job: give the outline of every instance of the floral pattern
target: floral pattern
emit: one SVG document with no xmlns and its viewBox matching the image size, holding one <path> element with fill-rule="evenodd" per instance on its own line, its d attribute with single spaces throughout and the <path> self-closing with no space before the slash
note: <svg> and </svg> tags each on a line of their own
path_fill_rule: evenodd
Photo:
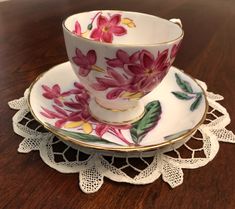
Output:
<svg viewBox="0 0 235 209">
<path fill-rule="evenodd" d="M 146 134 L 154 128 L 157 124 L 160 118 L 161 112 L 161 107 L 159 101 L 153 101 L 149 103 L 146 107 L 146 112 L 142 119 L 137 122 L 133 124 L 127 125 L 121 125 L 117 126 L 100 123 L 93 118 L 92 117 L 89 112 L 88 105 L 90 98 L 88 93 L 80 83 L 76 82 L 74 84 L 74 88 L 61 94 L 63 94 L 63 100 L 61 100 L 61 104 L 52 100 L 53 102 L 50 107 L 51 108 L 41 107 L 40 114 L 50 120 L 54 120 L 54 125 L 56 130 L 69 136 L 76 137 L 80 140 L 92 140 L 93 142 L 98 140 L 102 140 L 107 143 L 112 143 L 101 137 L 103 137 L 106 134 L 111 134 L 118 140 L 122 141 L 125 145 L 132 146 L 138 146 Z M 46 85 L 42 85 L 42 96 L 48 100 L 48 90 L 55 89 L 55 85 L 57 90 L 61 88 L 56 84 L 50 87 Z M 132 139 L 132 141 L 127 140 L 122 131 L 129 131 Z M 74 130 L 78 130 L 75 133 Z"/>
<path fill-rule="evenodd" d="M 73 62 L 79 67 L 78 74 L 83 77 L 85 77 L 89 74 L 91 70 L 94 70 L 99 72 L 103 72 L 103 69 L 102 69 L 95 65 L 96 63 L 97 58 L 96 53 L 94 50 L 89 50 L 86 55 L 83 54 L 80 49 L 76 48 L 75 53 L 76 55 L 73 57 L 72 58 Z"/>
<path fill-rule="evenodd" d="M 133 100 L 137 100 L 150 92 L 163 80 L 176 56 L 177 53 L 180 47 L 181 42 L 173 45 L 171 48 L 153 53 L 147 50 L 140 50 L 130 54 L 120 48 L 116 52 L 116 57 L 105 57 L 107 65 L 100 67 L 96 65 L 97 59 L 97 55 L 95 49 L 90 49 L 84 53 L 78 48 L 75 49 L 75 54 L 72 58 L 73 63 L 78 66 L 77 74 L 80 76 L 85 77 L 89 76 L 89 73 L 93 71 L 99 72 L 101 74 L 93 74 L 96 80 L 88 79 L 93 82 L 88 84 L 96 91 L 105 91 L 106 99 L 113 100 L 120 98 L 120 99 Z M 91 31 L 90 36 L 93 39 L 97 41 L 112 42 L 114 36 L 126 35 L 127 31 L 122 25 L 132 28 L 136 26 L 133 20 L 129 18 L 122 18 L 121 14 L 105 15 L 101 12 L 97 12 L 90 22 L 86 30 Z M 82 33 L 81 26 L 77 20 L 73 32 L 77 35 L 83 35 L 87 32 Z M 93 29 L 93 24 L 96 19 L 96 28 Z"/>
<path fill-rule="evenodd" d="M 92 19 L 91 23 L 88 24 L 86 31 L 82 32 L 81 26 L 79 22 L 80 21 L 76 21 L 74 27 L 73 33 L 76 35 L 81 36 L 88 38 L 88 37 L 96 41 L 104 42 L 108 43 L 112 43 L 113 41 L 114 36 L 122 36 L 126 34 L 127 34 L 127 29 L 123 26 L 127 26 L 128 28 L 132 28 L 136 27 L 136 26 L 133 20 L 129 18 L 122 18 L 122 14 L 115 14 L 111 15 L 109 14 L 105 16 L 102 12 L 99 12 L 95 14 L 95 15 Z M 93 25 L 95 20 L 96 20 L 96 28 L 93 29 Z"/>
<path fill-rule="evenodd" d="M 113 36 L 121 36 L 126 34 L 127 32 L 127 30 L 122 26 L 120 26 L 121 19 L 121 15 L 119 14 L 115 14 L 111 16 L 109 17 L 111 18 L 104 17 L 106 16 L 100 15 L 97 19 L 97 28 L 94 29 L 91 33 L 90 38 L 95 39 L 93 40 L 100 41 L 110 43 L 112 43 L 113 39 Z"/>
<path fill-rule="evenodd" d="M 83 86 L 76 82 L 74 84 L 75 88 L 69 91 L 66 95 L 67 96 L 74 95 L 74 98 L 70 98 L 70 100 L 66 100 L 64 97 L 63 104 L 64 109 L 59 107 L 55 104 L 53 104 L 52 107 L 53 110 L 50 110 L 44 107 L 42 107 L 42 109 L 41 114 L 46 117 L 50 119 L 56 119 L 55 126 L 59 128 L 76 128 L 76 127 L 81 129 L 82 128 L 84 132 L 88 134 L 92 132 L 92 126 L 90 122 L 91 117 L 88 110 L 88 102 L 89 96 Z M 43 95 L 45 98 L 44 94 Z"/>
<path fill-rule="evenodd" d="M 42 87 L 44 91 L 43 96 L 48 99 L 51 100 L 55 101 L 53 102 L 55 103 L 59 106 L 63 106 L 63 105 L 62 101 L 64 97 L 69 95 L 71 93 L 67 91 L 68 92 L 62 92 L 61 94 L 61 90 L 59 85 L 57 84 L 56 84 L 51 87 L 51 88 L 46 85 L 42 85 Z"/>
<path fill-rule="evenodd" d="M 122 130 L 125 130 L 130 128 L 131 127 L 130 125 L 114 126 L 105 124 L 97 123 L 96 127 L 95 132 L 99 137 L 101 137 L 106 133 L 110 133 L 117 136 L 120 139 L 128 145 L 131 146 L 129 145 L 134 145 L 134 143 L 130 143 L 123 135 Z"/>
<path fill-rule="evenodd" d="M 75 27 L 73 31 L 73 33 L 79 36 L 82 36 L 81 26 L 79 22 L 77 20 L 75 23 Z"/>
<path fill-rule="evenodd" d="M 127 99 L 138 99 L 151 91 L 158 84 L 159 84 L 164 77 L 167 73 L 170 66 L 170 61 L 168 58 L 168 49 L 158 53 L 155 59 L 153 54 L 146 50 L 138 51 L 129 56 L 128 53 L 122 50 L 118 50 L 116 54 L 116 58 L 106 58 L 107 62 L 107 76 L 103 77 L 97 77 L 96 80 L 97 82 L 91 85 L 95 90 L 100 91 L 106 90 L 112 88 L 108 92 L 106 96 L 107 99 L 116 99 L 119 97 Z"/>
<path fill-rule="evenodd" d="M 97 57 L 95 50 L 90 50 L 84 55 L 81 50 L 77 48 L 75 50 L 75 56 L 72 57 L 73 62 L 78 66 L 78 74 L 83 77 L 87 77 L 92 70 L 102 73 L 99 75 L 95 75 L 95 81 L 89 85 L 95 90 L 98 91 L 107 91 L 106 96 L 107 99 L 112 100 L 119 98 L 126 99 L 137 99 L 137 100 L 150 92 L 160 83 L 167 73 L 173 61 L 180 46 L 180 42 L 179 44 L 174 44 L 171 50 L 167 49 L 157 52 L 156 55 L 147 50 L 137 51 L 129 55 L 125 50 L 119 49 L 116 52 L 116 57 L 112 58 L 106 57 L 106 70 L 96 65 Z"/>
<path fill-rule="evenodd" d="M 171 50 L 170 58 L 173 59 L 175 58 L 178 51 L 179 51 L 181 44 L 181 40 L 178 44 L 174 44 Z"/>
</svg>

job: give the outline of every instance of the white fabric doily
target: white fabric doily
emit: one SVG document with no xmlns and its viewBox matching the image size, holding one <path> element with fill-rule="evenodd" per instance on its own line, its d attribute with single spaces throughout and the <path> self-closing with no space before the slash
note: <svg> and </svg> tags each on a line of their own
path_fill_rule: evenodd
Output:
<svg viewBox="0 0 235 209">
<path fill-rule="evenodd" d="M 27 153 L 34 150 L 38 150 L 43 161 L 49 166 L 63 173 L 79 173 L 79 184 L 82 191 L 86 193 L 92 193 L 98 191 L 102 184 L 105 177 L 117 182 L 125 182 L 133 184 L 147 184 L 153 182 L 162 175 L 162 179 L 166 182 L 173 188 L 183 183 L 183 168 L 194 169 L 205 165 L 213 159 L 219 150 L 219 142 L 224 142 L 235 143 L 235 135 L 230 131 L 225 128 L 230 122 L 230 118 L 228 113 L 224 107 L 220 105 L 217 101 L 222 100 L 223 96 L 206 91 L 207 87 L 204 82 L 198 81 L 205 91 L 207 96 L 210 107 L 205 122 L 198 129 L 194 135 L 180 143 L 174 145 L 170 145 L 152 152 L 130 154 L 126 153 L 105 152 L 83 148 L 68 142 L 62 141 L 46 130 L 38 123 L 34 119 L 30 113 L 27 104 L 27 98 L 28 90 L 25 91 L 24 97 L 9 102 L 9 106 L 13 109 L 18 110 L 13 119 L 13 124 L 14 132 L 23 137 L 23 141 L 19 144 L 18 152 L 23 153 Z"/>
</svg>

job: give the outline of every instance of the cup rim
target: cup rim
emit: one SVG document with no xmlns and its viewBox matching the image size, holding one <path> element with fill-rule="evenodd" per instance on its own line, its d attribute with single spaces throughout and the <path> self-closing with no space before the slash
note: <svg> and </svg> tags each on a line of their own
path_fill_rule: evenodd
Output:
<svg viewBox="0 0 235 209">
<path fill-rule="evenodd" d="M 89 10 L 91 11 L 87 11 L 73 14 L 65 18 L 62 22 L 62 26 L 65 30 L 69 32 L 69 34 L 79 39 L 90 42 L 106 46 L 110 46 L 117 47 L 121 46 L 126 47 L 143 47 L 156 46 L 161 45 L 170 44 L 177 41 L 177 40 L 181 40 L 184 36 L 184 32 L 183 28 L 178 25 L 179 29 L 180 27 L 181 32 L 180 36 L 172 40 L 168 41 L 160 42 L 156 43 L 142 44 L 133 44 L 115 43 L 111 43 L 101 42 L 87 38 L 81 36 L 75 35 L 72 31 L 67 28 L 65 24 L 66 20 L 72 16 L 79 14 L 83 14 L 86 13 L 99 11 L 104 12 L 118 12 L 133 13 L 141 15 L 149 16 L 153 18 L 159 18 L 169 22 L 172 24 L 176 24 L 170 21 L 171 20 L 166 19 L 153 15 L 145 13 L 132 11 L 118 10 Z"/>
</svg>

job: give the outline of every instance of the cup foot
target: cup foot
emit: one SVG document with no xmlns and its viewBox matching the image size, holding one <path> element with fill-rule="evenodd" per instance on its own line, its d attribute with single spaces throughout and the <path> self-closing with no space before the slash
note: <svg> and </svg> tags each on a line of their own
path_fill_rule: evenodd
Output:
<svg viewBox="0 0 235 209">
<path fill-rule="evenodd" d="M 139 102 L 138 101 L 137 105 L 128 109 L 122 110 L 112 109 L 104 107 L 97 103 L 95 99 L 91 99 L 90 104 L 89 102 L 89 107 L 91 115 L 97 120 L 103 123 L 106 123 L 112 125 L 124 125 L 131 124 L 137 121 L 142 118 L 145 112 L 144 106 Z"/>
</svg>

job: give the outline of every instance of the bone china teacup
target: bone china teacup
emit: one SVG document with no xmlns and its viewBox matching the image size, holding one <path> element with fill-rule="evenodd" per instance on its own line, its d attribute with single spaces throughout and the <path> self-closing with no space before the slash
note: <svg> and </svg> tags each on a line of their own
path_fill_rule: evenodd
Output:
<svg viewBox="0 0 235 209">
<path fill-rule="evenodd" d="M 157 87 L 166 75 L 175 58 L 184 34 L 179 19 L 166 20 L 155 16 L 134 12 L 105 10 L 103 11 L 93 11 L 76 14 L 69 17 L 63 22 L 63 29 L 66 48 L 68 57 L 74 71 L 82 85 L 87 89 L 91 96 L 89 105 L 90 111 L 93 117 L 102 122 L 117 125 L 128 124 L 138 120 L 144 115 L 144 109 L 140 99 Z"/>
</svg>

